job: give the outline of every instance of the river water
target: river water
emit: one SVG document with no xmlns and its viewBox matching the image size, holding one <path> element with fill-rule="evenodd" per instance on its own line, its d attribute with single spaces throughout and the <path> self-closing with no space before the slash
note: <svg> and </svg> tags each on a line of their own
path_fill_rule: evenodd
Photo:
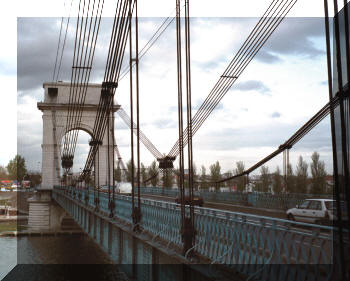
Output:
<svg viewBox="0 0 350 281">
<path fill-rule="evenodd" d="M 17 243 L 16 238 L 8 237 L 0 237 L 0 280 L 2 280 L 13 267 L 16 266 L 17 262 Z"/>
<path fill-rule="evenodd" d="M 0 281 L 13 269 L 16 264 L 24 264 L 20 270 L 23 272 L 28 271 L 26 264 L 31 267 L 31 272 L 34 270 L 32 264 L 43 264 L 77 265 L 77 269 L 82 267 L 78 265 L 89 264 L 88 268 L 103 264 L 103 269 L 98 270 L 105 275 L 114 275 L 113 279 L 107 279 L 100 275 L 98 280 L 127 280 L 126 276 L 119 270 L 118 265 L 113 265 L 109 258 L 90 237 L 83 235 L 66 235 L 64 236 L 27 236 L 15 238 L 16 237 L 0 237 Z M 35 271 L 46 270 L 51 266 L 37 266 Z M 17 280 L 17 277 L 11 277 L 12 272 L 5 280 Z M 64 277 L 60 279 L 50 279 L 47 280 L 69 280 Z M 36 279 L 30 279 L 26 277 L 26 280 L 38 280 Z M 44 275 L 36 271 L 35 274 Z M 55 276 L 57 272 L 57 265 Z M 14 271 L 18 269 L 17 266 Z"/>
</svg>

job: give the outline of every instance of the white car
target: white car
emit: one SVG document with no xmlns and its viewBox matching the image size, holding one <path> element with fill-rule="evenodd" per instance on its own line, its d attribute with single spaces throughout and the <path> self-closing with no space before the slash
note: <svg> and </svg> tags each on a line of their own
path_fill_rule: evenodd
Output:
<svg viewBox="0 0 350 281">
<path fill-rule="evenodd" d="M 127 195 L 131 195 L 132 191 L 132 188 L 131 183 L 125 182 L 117 182 L 115 186 L 115 192 L 116 194 Z M 106 193 L 111 192 L 113 191 L 113 187 L 108 188 L 108 185 L 102 185 L 104 186 L 100 186 L 100 191 Z"/>
<path fill-rule="evenodd" d="M 298 205 L 294 208 L 289 209 L 286 213 L 289 220 L 298 221 L 309 223 L 326 224 L 331 224 L 335 217 L 334 210 L 335 212 L 335 201 L 331 199 L 308 199 Z"/>
<path fill-rule="evenodd" d="M 132 187 L 131 183 L 127 182 L 120 182 L 118 183 L 117 183 L 116 187 L 116 191 L 118 194 L 125 195 L 131 195 L 132 191 Z"/>
</svg>

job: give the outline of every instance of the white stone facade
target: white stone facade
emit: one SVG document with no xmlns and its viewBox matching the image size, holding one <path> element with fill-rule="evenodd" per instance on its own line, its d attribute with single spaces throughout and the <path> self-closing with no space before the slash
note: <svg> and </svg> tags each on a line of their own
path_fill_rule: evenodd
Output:
<svg viewBox="0 0 350 281">
<path fill-rule="evenodd" d="M 75 124 L 69 128 L 66 127 L 67 121 L 68 109 L 70 90 L 70 83 L 59 82 L 57 83 L 43 83 L 44 93 L 44 101 L 37 104 L 39 110 L 43 111 L 43 130 L 42 153 L 42 183 L 41 187 L 44 189 L 52 189 L 54 185 L 60 185 L 61 163 L 61 151 L 63 142 L 63 138 L 68 130 L 79 129 L 89 133 L 92 138 L 94 124 L 101 92 L 101 84 L 89 84 L 87 90 L 85 102 L 82 113 L 81 121 L 79 124 Z M 99 150 L 99 184 L 103 185 L 107 183 L 108 175 L 108 171 L 107 167 L 108 163 L 108 135 L 106 130 L 103 139 L 103 143 Z M 113 171 L 113 143 L 112 130 L 114 122 L 114 112 L 120 107 L 116 104 L 110 117 L 110 138 L 109 142 L 110 148 L 110 177 L 112 183 Z M 57 96 L 50 96 L 48 93 L 48 88 L 58 88 Z"/>
</svg>

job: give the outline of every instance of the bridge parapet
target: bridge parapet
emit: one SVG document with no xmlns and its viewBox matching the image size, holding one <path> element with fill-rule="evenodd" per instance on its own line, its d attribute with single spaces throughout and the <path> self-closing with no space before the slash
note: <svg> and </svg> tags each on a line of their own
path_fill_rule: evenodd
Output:
<svg viewBox="0 0 350 281">
<path fill-rule="evenodd" d="M 280 280 L 286 273 L 295 276 L 306 276 L 305 280 L 313 279 L 317 274 L 317 280 L 328 280 L 331 271 L 329 267 L 336 259 L 332 254 L 334 245 L 333 236 L 336 228 L 311 224 L 292 222 L 285 220 L 206 208 L 195 207 L 195 225 L 197 232 L 194 250 L 201 260 L 206 260 L 208 264 L 224 264 L 228 267 L 246 275 L 259 274 L 256 276 L 264 276 L 263 280 Z M 180 206 L 174 203 L 145 199 L 141 199 L 142 219 L 140 224 L 142 231 L 150 233 L 154 237 L 162 238 L 167 249 L 180 249 L 182 245 L 180 231 Z M 114 214 L 116 218 L 130 224 L 132 223 L 131 214 L 131 196 L 115 195 L 115 205 Z M 60 205 L 63 200 L 69 199 L 74 204 L 78 199 L 72 197 L 72 192 L 66 192 L 70 188 L 65 187 L 61 188 L 54 188 L 54 197 Z M 109 213 L 108 204 L 108 194 L 100 192 L 100 212 L 107 218 Z M 82 199 L 89 192 L 88 208 L 95 209 L 93 190 L 74 190 Z M 282 270 L 272 270 L 265 264 L 270 264 L 278 266 L 287 264 L 304 265 L 302 269 L 298 267 L 286 267 Z M 66 194 L 65 199 L 59 195 Z"/>
<path fill-rule="evenodd" d="M 329 194 L 313 194 L 293 193 L 289 193 L 273 194 L 265 192 L 253 192 L 249 193 L 237 192 L 215 192 L 203 190 L 201 191 L 195 191 L 194 194 L 196 196 L 201 195 L 205 201 L 207 201 L 236 204 L 241 204 L 247 206 L 262 208 L 285 210 L 294 207 L 298 204 L 301 204 L 305 199 L 312 198 L 328 198 L 330 199 L 334 197 Z M 171 197 L 175 197 L 179 195 L 179 191 L 175 189 L 165 189 L 161 187 L 141 187 L 141 193 L 146 194 L 157 195 L 161 195 Z"/>
</svg>

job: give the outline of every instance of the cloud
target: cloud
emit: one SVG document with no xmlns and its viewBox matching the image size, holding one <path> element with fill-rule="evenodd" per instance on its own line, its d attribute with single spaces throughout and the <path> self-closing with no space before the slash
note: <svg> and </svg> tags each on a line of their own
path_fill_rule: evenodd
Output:
<svg viewBox="0 0 350 281">
<path fill-rule="evenodd" d="M 60 26 L 60 19 L 56 18 L 18 18 L 18 24 L 17 59 L 18 65 L 17 69 L 18 81 L 18 89 L 22 95 L 30 94 L 29 90 L 40 88 L 45 81 L 52 81 L 54 70 Z M 93 69 L 91 72 L 90 81 L 102 80 L 104 72 L 106 59 L 107 55 L 108 45 L 101 42 L 109 42 L 109 35 L 110 29 L 109 24 L 112 19 L 106 17 L 101 23 L 100 31 L 97 43 L 93 64 Z M 74 41 L 75 36 L 74 27 L 76 22 L 76 18 L 71 18 L 66 40 L 64 53 L 61 65 L 59 80 L 70 81 L 71 75 L 71 68 L 73 63 Z M 61 41 L 63 42 L 63 31 Z M 58 59 L 57 68 L 59 64 Z"/>
<path fill-rule="evenodd" d="M 262 94 L 267 94 L 271 91 L 270 90 L 262 81 L 254 80 L 250 80 L 246 81 L 238 83 L 235 85 L 233 87 L 234 90 L 247 91 L 256 91 Z"/>
<path fill-rule="evenodd" d="M 194 110 L 198 110 L 204 103 L 205 101 L 205 108 L 211 108 L 215 106 L 215 102 L 211 101 L 201 100 L 197 100 L 194 106 L 192 106 L 193 111 Z M 215 110 L 223 109 L 224 107 L 222 103 L 220 103 L 216 105 Z"/>
<path fill-rule="evenodd" d="M 0 75 L 9 76 L 17 75 L 16 74 L 16 68 L 15 64 L 11 61 L 5 60 L 0 60 Z"/>
<path fill-rule="evenodd" d="M 258 72 L 253 64 L 244 74 L 251 70 L 253 75 L 240 77 L 240 82 L 233 86 L 231 90 L 255 91 L 261 94 L 254 96 L 254 102 L 244 100 L 242 95 L 227 95 L 225 102 L 220 102 L 216 108 L 216 113 L 200 130 L 205 137 L 195 137 L 199 142 L 195 148 L 202 152 L 208 149 L 224 153 L 217 155 L 213 152 L 213 157 L 228 157 L 230 151 L 241 147 L 249 150 L 252 158 L 256 157 L 255 150 L 268 146 L 274 147 L 279 145 L 298 127 L 295 122 L 296 112 L 290 112 L 283 106 L 286 101 L 281 94 L 292 92 L 292 84 L 287 90 L 276 83 L 277 77 L 260 70 L 272 63 L 280 62 L 295 58 L 319 59 L 323 54 L 323 49 L 317 45 L 317 40 L 322 37 L 322 19 L 286 19 L 262 48 L 256 58 L 260 63 Z M 60 18 L 18 18 L 18 105 L 25 105 L 29 103 L 25 98 L 29 96 L 34 100 L 31 104 L 33 112 L 23 112 L 19 121 L 19 148 L 28 158 L 28 162 L 36 164 L 35 159 L 41 157 L 42 118 L 35 103 L 43 97 L 42 82 L 51 80 L 56 52 L 60 21 Z M 176 48 L 173 23 L 159 40 L 142 59 L 140 65 L 140 73 L 142 130 L 155 144 L 160 151 L 167 153 L 177 138 L 177 95 L 176 72 Z M 194 115 L 215 83 L 246 38 L 258 19 L 254 18 L 225 18 L 221 19 L 209 18 L 202 18 L 192 20 L 191 47 L 192 71 L 192 102 Z M 100 83 L 103 77 L 110 33 L 110 19 L 103 19 L 94 61 L 94 65 L 90 81 Z M 74 20 L 72 20 L 61 71 L 60 80 L 70 81 L 74 40 Z M 124 159 L 128 159 L 130 136 L 130 131 L 120 118 L 116 117 L 116 138 Z M 151 36 L 163 19 L 159 18 L 140 19 L 140 49 Z M 126 76 L 118 89 L 118 101 L 128 113 L 128 76 Z M 327 149 L 328 137 L 310 138 L 302 147 L 306 149 L 322 148 Z M 285 125 L 276 126 L 274 132 L 270 134 L 271 122 L 286 122 Z M 256 116 L 263 116 L 256 127 L 249 123 Z M 240 123 L 247 124 L 246 128 L 234 128 L 238 115 Z M 269 98 L 271 92 L 276 93 L 277 101 Z M 287 68 L 280 73 L 289 77 L 290 73 Z M 145 153 L 146 161 L 154 158 L 149 153 Z M 85 156 L 79 156 L 77 163 L 82 164 Z M 123 69 L 129 59 L 126 52 Z M 314 98 L 309 87 L 309 99 Z M 326 130 L 320 130 L 319 134 L 327 134 Z M 205 163 L 206 158 L 200 158 L 199 162 Z M 311 90 L 320 94 L 319 88 Z M 258 107 L 264 109 L 264 105 L 266 110 L 260 112 Z M 263 101 L 268 100 L 270 108 Z M 326 79 L 318 77 L 318 82 Z M 227 124 L 231 128 L 226 128 L 223 123 Z M 305 106 L 310 105 L 308 99 Z M 315 75 L 311 70 L 310 75 Z"/>
<path fill-rule="evenodd" d="M 174 120 L 169 118 L 165 118 L 163 119 L 159 119 L 152 122 L 154 126 L 158 128 L 159 129 L 172 128 L 176 128 L 177 126 L 176 120 Z"/>
<path fill-rule="evenodd" d="M 267 124 L 263 126 L 252 126 L 234 129 L 229 128 L 223 129 L 213 129 L 204 136 L 207 142 L 202 142 L 198 144 L 201 149 L 221 151 L 222 149 L 224 151 L 247 148 L 252 149 L 252 154 L 255 148 L 256 149 L 260 147 L 272 147 L 276 149 L 296 132 L 302 124 L 297 125 L 295 124 L 274 123 L 272 124 Z M 331 137 L 329 133 L 330 127 L 329 120 L 323 120 L 320 124 L 315 127 L 309 134 L 304 137 L 294 146 L 298 148 L 310 151 L 329 149 L 331 148 Z"/>
<path fill-rule="evenodd" d="M 281 117 L 281 114 L 278 112 L 273 112 L 271 115 L 272 118 L 277 118 Z"/>
<path fill-rule="evenodd" d="M 280 25 L 267 41 L 263 47 L 256 56 L 256 59 L 266 63 L 274 63 L 282 61 L 282 56 L 293 55 L 309 59 L 314 59 L 325 54 L 324 46 L 319 47 L 315 41 L 315 39 L 322 38 L 324 37 L 324 18 L 285 18 Z"/>
</svg>

